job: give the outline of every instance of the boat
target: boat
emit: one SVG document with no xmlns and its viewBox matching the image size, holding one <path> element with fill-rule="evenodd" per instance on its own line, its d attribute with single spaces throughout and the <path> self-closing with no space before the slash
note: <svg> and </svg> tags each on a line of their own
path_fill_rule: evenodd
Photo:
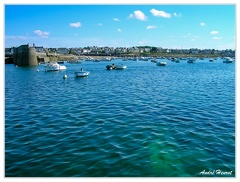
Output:
<svg viewBox="0 0 240 182">
<path fill-rule="evenodd" d="M 111 61 L 111 58 L 107 57 L 102 59 L 100 60 L 102 61 Z"/>
<path fill-rule="evenodd" d="M 126 69 L 128 67 L 122 64 L 117 64 L 116 66 L 115 64 L 115 69 L 119 70 Z"/>
<path fill-rule="evenodd" d="M 189 58 L 187 61 L 187 63 L 195 63 L 196 61 L 197 60 L 193 58 Z"/>
<path fill-rule="evenodd" d="M 122 61 L 127 61 L 128 59 L 129 58 L 126 57 L 122 58 Z"/>
<path fill-rule="evenodd" d="M 175 63 L 180 63 L 180 60 L 179 59 L 175 59 Z"/>
<path fill-rule="evenodd" d="M 115 69 L 115 68 L 114 64 L 110 65 L 107 65 L 106 68 L 107 70 L 111 70 Z"/>
<path fill-rule="evenodd" d="M 166 66 L 168 64 L 165 62 L 159 62 L 155 64 L 158 66 Z"/>
<path fill-rule="evenodd" d="M 45 71 L 55 71 L 66 70 L 66 66 L 62 65 L 61 67 L 57 62 L 51 62 L 46 65 L 45 66 Z"/>
<path fill-rule="evenodd" d="M 209 59 L 209 62 L 214 62 L 214 59 Z"/>
<path fill-rule="evenodd" d="M 99 62 L 101 61 L 97 59 L 95 59 L 91 61 L 95 62 Z"/>
<path fill-rule="evenodd" d="M 223 63 L 233 63 L 233 59 L 229 57 L 225 57 L 223 61 Z"/>
<path fill-rule="evenodd" d="M 77 77 L 87 77 L 88 76 L 90 72 L 85 71 L 84 72 L 82 68 L 80 71 L 75 71 L 74 73 L 76 78 Z"/>
<path fill-rule="evenodd" d="M 64 61 L 57 61 L 58 64 L 64 64 Z"/>
<path fill-rule="evenodd" d="M 156 58 L 155 58 L 150 61 L 156 63 L 157 63 L 157 62 Z"/>
</svg>

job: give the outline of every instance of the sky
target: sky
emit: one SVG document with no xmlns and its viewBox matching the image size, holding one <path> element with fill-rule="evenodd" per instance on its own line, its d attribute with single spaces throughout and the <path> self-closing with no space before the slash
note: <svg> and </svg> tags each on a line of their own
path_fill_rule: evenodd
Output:
<svg viewBox="0 0 240 182">
<path fill-rule="evenodd" d="M 48 48 L 53 47 L 57 48 L 62 47 L 77 47 L 96 46 L 103 47 L 103 46 L 114 47 L 152 46 L 175 49 L 190 49 L 190 48 L 223 50 L 228 49 L 236 50 L 236 5 L 232 4 L 200 4 L 196 5 L 192 4 L 154 4 L 78 4 L 72 5 L 68 4 L 38 5 L 4 4 L 5 47 L 11 47 L 18 46 L 29 43 L 31 45 L 42 46 Z"/>
</svg>

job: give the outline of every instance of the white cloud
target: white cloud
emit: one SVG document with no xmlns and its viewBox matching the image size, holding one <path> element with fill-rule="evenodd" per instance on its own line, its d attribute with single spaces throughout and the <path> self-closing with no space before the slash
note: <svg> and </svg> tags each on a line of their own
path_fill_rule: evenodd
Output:
<svg viewBox="0 0 240 182">
<path fill-rule="evenodd" d="M 139 20 L 143 21 L 147 20 L 147 16 L 145 16 L 145 15 L 142 11 L 138 10 L 134 11 L 134 13 L 129 15 L 129 18 L 135 18 Z"/>
<path fill-rule="evenodd" d="M 117 18 L 113 18 L 114 21 L 121 21 Z"/>
<path fill-rule="evenodd" d="M 40 30 L 35 30 L 34 33 L 42 38 L 48 38 L 49 34 L 49 32 L 44 32 Z"/>
<path fill-rule="evenodd" d="M 123 31 L 119 28 L 119 29 L 116 30 L 119 32 Z"/>
<path fill-rule="evenodd" d="M 210 34 L 219 34 L 219 32 L 217 31 L 211 31 Z"/>
<path fill-rule="evenodd" d="M 156 26 L 154 26 L 150 25 L 145 28 L 149 29 L 153 29 L 158 27 Z"/>
<path fill-rule="evenodd" d="M 81 26 L 81 23 L 79 22 L 75 22 L 77 23 L 69 23 L 71 24 L 68 26 L 73 27 L 77 28 Z"/>
<path fill-rule="evenodd" d="M 205 26 L 207 24 L 203 22 L 200 23 L 201 26 Z"/>
<path fill-rule="evenodd" d="M 100 23 L 98 24 L 96 25 L 98 26 L 102 26 L 104 24 Z"/>
<path fill-rule="evenodd" d="M 178 14 L 174 12 L 174 16 L 177 17 L 181 17 L 183 15 L 180 13 Z"/>
<path fill-rule="evenodd" d="M 162 17 L 167 18 L 171 18 L 171 14 L 167 13 L 163 11 L 160 11 L 155 9 L 151 9 L 150 11 L 153 15 L 154 16 Z"/>
<path fill-rule="evenodd" d="M 218 40 L 222 39 L 222 37 L 214 37 L 211 39 Z"/>
<path fill-rule="evenodd" d="M 196 41 L 196 39 L 191 39 L 191 41 Z"/>
</svg>

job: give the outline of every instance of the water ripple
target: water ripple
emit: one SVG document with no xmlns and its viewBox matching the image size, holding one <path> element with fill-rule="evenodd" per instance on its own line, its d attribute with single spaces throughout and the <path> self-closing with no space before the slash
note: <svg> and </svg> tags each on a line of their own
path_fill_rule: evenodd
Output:
<svg viewBox="0 0 240 182">
<path fill-rule="evenodd" d="M 234 64 L 227 67 L 220 60 L 215 62 L 214 66 L 204 62 L 199 62 L 194 65 L 190 65 L 185 62 L 178 64 L 170 63 L 165 68 L 157 67 L 150 62 L 126 62 L 128 69 L 121 71 L 106 71 L 104 61 L 97 64 L 90 62 L 84 62 L 81 66 L 92 72 L 87 79 L 76 79 L 72 74 L 78 65 L 67 65 L 68 69 L 64 72 L 47 73 L 43 71 L 36 73 L 36 68 L 17 68 L 12 65 L 6 65 L 5 112 L 5 176 L 42 177 L 108 177 L 182 177 L 193 176 L 200 177 L 199 173 L 204 170 L 217 169 L 228 171 L 235 171 L 235 85 Z M 62 79 L 63 74 L 69 75 L 67 80 Z"/>
</svg>

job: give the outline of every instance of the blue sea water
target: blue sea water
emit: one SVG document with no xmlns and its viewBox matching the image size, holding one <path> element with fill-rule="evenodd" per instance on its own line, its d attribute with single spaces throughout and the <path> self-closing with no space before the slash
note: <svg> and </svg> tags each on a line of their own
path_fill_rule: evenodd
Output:
<svg viewBox="0 0 240 182">
<path fill-rule="evenodd" d="M 128 68 L 124 70 L 106 70 L 107 62 L 92 62 L 86 61 L 81 64 L 65 64 L 67 71 L 45 72 L 43 65 L 32 67 L 16 67 L 12 65 L 5 65 L 5 177 L 11 177 L 207 177 L 235 177 L 235 64 L 223 64 L 221 58 L 212 63 L 207 60 L 199 60 L 194 64 L 188 64 L 185 60 L 178 64 L 167 60 L 167 67 L 161 67 L 149 61 L 124 61 L 117 59 L 110 63 L 124 63 Z M 85 78 L 74 78 L 74 71 L 82 68 L 91 73 Z M 68 78 L 63 80 L 63 74 L 67 74 Z M 218 173 L 219 169 L 223 173 Z"/>
</svg>

